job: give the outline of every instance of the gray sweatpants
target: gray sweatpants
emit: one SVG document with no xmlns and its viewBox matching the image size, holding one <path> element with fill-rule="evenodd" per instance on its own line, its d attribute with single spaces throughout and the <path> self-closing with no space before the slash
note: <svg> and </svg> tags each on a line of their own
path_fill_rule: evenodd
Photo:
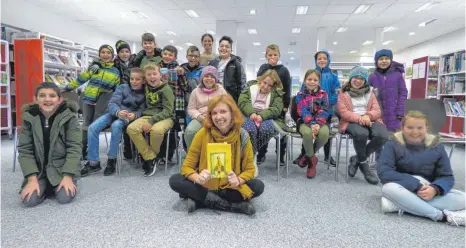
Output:
<svg viewBox="0 0 466 248">
<path fill-rule="evenodd" d="M 56 188 L 58 186 L 52 186 L 49 182 L 47 178 L 38 179 L 40 191 L 40 195 L 37 195 L 37 192 L 34 192 L 29 201 L 25 198 L 22 202 L 25 207 L 32 207 L 36 206 L 40 204 L 45 200 L 46 196 L 45 194 L 47 190 L 51 190 L 55 193 L 55 197 L 60 204 L 66 204 L 71 202 L 74 198 L 71 194 L 68 196 L 63 188 L 61 188 L 57 193 Z M 74 179 L 73 178 L 73 182 L 76 186 L 78 182 Z M 52 189 L 48 189 L 48 187 L 52 187 Z"/>
</svg>

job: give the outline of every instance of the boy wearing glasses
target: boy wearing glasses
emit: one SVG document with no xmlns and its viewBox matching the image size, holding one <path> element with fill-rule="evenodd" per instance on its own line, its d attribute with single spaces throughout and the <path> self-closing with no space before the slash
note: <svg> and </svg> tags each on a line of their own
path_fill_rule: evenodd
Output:
<svg viewBox="0 0 466 248">
<path fill-rule="evenodd" d="M 181 65 L 184 71 L 188 86 L 189 92 L 186 92 L 185 97 L 186 103 L 189 100 L 191 91 L 198 87 L 200 83 L 200 79 L 202 70 L 204 67 L 200 62 L 200 50 L 195 46 L 191 46 L 187 49 L 187 53 L 186 58 L 188 62 Z"/>
<path fill-rule="evenodd" d="M 241 63 L 242 59 L 238 56 L 232 55 L 232 48 L 233 40 L 227 36 L 223 36 L 219 42 L 219 57 L 209 62 L 209 65 L 213 66 L 218 69 L 219 79 L 225 89 L 234 99 L 237 103 L 240 94 L 243 89 L 247 87 L 246 75 L 243 67 Z"/>
</svg>

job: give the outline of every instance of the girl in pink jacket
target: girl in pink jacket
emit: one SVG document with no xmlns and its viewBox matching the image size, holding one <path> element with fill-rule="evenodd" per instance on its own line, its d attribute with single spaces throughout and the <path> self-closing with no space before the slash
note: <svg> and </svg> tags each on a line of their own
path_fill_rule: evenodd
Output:
<svg viewBox="0 0 466 248">
<path fill-rule="evenodd" d="M 352 137 L 356 155 L 350 158 L 350 164 L 348 167 L 348 175 L 353 178 L 359 168 L 364 175 L 365 180 L 371 184 L 378 184 L 378 179 L 374 172 L 370 170 L 370 166 L 367 159 L 371 154 L 379 149 L 384 145 L 388 138 L 388 132 L 381 119 L 381 111 L 375 95 L 368 83 L 368 76 L 369 72 L 365 67 L 357 66 L 351 70 L 349 81 L 343 89 L 343 93 L 339 94 L 337 106 L 338 113 L 340 117 L 340 132 L 350 134 Z M 368 139 L 371 142 L 367 143 Z"/>
<path fill-rule="evenodd" d="M 202 122 L 206 117 L 206 113 L 208 106 L 209 101 L 216 96 L 224 95 L 228 94 L 219 82 L 217 70 L 214 66 L 207 66 L 203 68 L 200 79 L 201 81 L 200 85 L 192 91 L 189 101 L 188 106 L 188 114 L 192 119 L 186 128 L 184 137 L 188 150 L 195 135 L 202 127 Z"/>
</svg>

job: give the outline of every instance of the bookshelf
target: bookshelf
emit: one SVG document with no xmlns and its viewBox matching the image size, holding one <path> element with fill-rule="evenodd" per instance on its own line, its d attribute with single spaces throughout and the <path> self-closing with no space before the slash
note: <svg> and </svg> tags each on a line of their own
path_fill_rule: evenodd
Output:
<svg viewBox="0 0 466 248">
<path fill-rule="evenodd" d="M 0 40 L 1 47 L 0 52 L 0 68 L 1 73 L 0 94 L 0 115 L 1 117 L 0 124 L 1 122 L 0 131 L 4 132 L 8 132 L 9 137 L 11 138 L 13 133 L 12 112 L 11 82 L 11 78 L 10 59 L 9 57 L 10 53 L 10 46 L 8 41 L 4 40 Z"/>
<path fill-rule="evenodd" d="M 447 122 L 441 129 L 440 135 L 451 138 L 464 138 L 465 130 L 464 122 L 465 116 L 465 108 L 464 104 L 465 100 L 465 70 L 466 72 L 465 50 L 461 50 L 445 54 L 440 55 L 440 62 L 438 78 L 437 96 L 444 104 L 447 115 Z"/>
<path fill-rule="evenodd" d="M 410 90 L 410 98 L 415 99 L 433 99 L 437 98 L 438 79 L 439 69 L 439 57 L 435 56 L 426 56 L 420 58 L 414 59 L 410 74 L 411 83 Z"/>
</svg>

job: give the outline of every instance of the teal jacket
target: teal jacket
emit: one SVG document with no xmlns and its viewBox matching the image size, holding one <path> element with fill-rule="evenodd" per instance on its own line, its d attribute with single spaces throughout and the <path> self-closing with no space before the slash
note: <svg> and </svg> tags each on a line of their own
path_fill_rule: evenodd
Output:
<svg viewBox="0 0 466 248">
<path fill-rule="evenodd" d="M 31 175 L 36 174 L 39 179 L 45 176 L 53 186 L 59 185 L 64 175 L 69 175 L 76 177 L 80 177 L 80 160 L 82 147 L 81 136 L 82 136 L 80 127 L 78 123 L 77 115 L 78 105 L 64 101 L 57 109 L 55 113 L 47 119 L 54 118 L 50 131 L 50 136 L 49 153 L 44 155 L 44 147 L 43 128 L 40 116 L 39 106 L 36 104 L 23 105 L 23 110 L 21 132 L 19 136 L 18 149 L 18 160 L 25 178 Z M 48 156 L 48 162 L 44 165 L 45 156 Z"/>
</svg>

